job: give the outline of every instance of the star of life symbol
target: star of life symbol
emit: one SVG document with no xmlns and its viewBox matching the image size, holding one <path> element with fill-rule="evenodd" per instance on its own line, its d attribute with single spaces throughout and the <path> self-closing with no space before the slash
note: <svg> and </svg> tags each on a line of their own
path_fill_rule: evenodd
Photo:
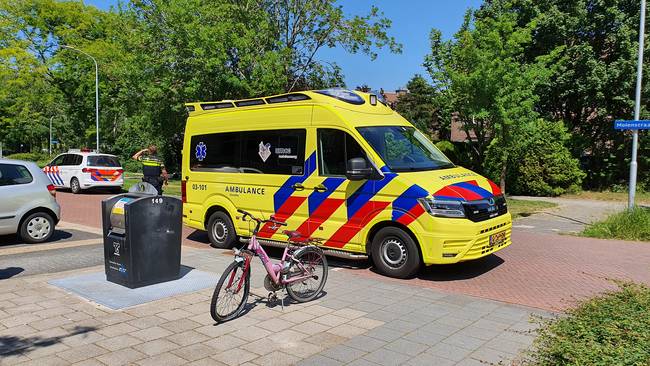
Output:
<svg viewBox="0 0 650 366">
<path fill-rule="evenodd" d="M 120 250 L 119 252 L 120 247 L 120 243 L 116 242 L 113 243 L 114 249 L 114 253 L 112 253 L 116 256 L 120 256 Z"/>
<path fill-rule="evenodd" d="M 271 154 L 271 146 L 270 142 L 265 144 L 262 140 L 259 145 L 259 151 L 258 153 L 264 163 L 268 159 Z"/>
<path fill-rule="evenodd" d="M 196 147 L 195 151 L 195 155 L 198 161 L 203 161 L 205 158 L 207 154 L 207 147 L 203 142 L 199 142 L 199 143 Z"/>
</svg>

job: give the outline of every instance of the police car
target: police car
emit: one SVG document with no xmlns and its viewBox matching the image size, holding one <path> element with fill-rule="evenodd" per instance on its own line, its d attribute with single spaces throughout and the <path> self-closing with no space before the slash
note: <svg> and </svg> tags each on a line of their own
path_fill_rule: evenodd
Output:
<svg viewBox="0 0 650 366">
<path fill-rule="evenodd" d="M 71 150 L 66 153 L 61 154 L 54 158 L 43 170 L 55 187 L 60 188 L 69 188 L 75 194 L 79 193 L 83 190 L 93 188 L 109 188 L 115 191 L 121 191 L 123 184 L 123 169 L 117 157 L 113 155 L 97 153 L 89 150 Z"/>
</svg>

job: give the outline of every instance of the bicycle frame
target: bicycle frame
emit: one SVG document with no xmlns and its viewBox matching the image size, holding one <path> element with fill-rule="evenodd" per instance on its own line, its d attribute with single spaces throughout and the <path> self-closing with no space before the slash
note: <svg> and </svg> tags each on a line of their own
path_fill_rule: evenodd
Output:
<svg viewBox="0 0 650 366">
<path fill-rule="evenodd" d="M 283 254 L 279 263 L 273 263 L 268 256 L 254 234 L 250 239 L 247 249 L 256 254 L 260 259 L 270 277 L 275 284 L 285 285 L 304 280 L 312 277 L 312 275 L 306 275 L 294 277 L 287 279 L 282 278 L 281 273 L 282 269 L 287 261 L 294 260 L 292 254 L 289 253 L 289 244 L 285 248 Z M 239 257 L 246 260 L 245 266 L 245 270 L 250 270 L 250 259 Z M 301 270 L 306 271 L 303 264 L 297 260 L 296 263 Z"/>
</svg>

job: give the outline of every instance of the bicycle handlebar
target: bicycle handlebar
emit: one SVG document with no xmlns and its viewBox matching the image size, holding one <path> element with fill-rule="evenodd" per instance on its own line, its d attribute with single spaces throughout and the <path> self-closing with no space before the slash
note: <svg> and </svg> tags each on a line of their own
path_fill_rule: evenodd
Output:
<svg viewBox="0 0 650 366">
<path fill-rule="evenodd" d="M 274 219 L 273 218 L 269 219 L 260 219 L 254 216 L 250 213 L 246 211 L 241 209 L 237 209 L 237 211 L 243 215 L 242 219 L 245 219 L 246 216 L 250 217 L 253 220 L 259 223 L 265 223 L 267 222 L 275 224 L 281 226 L 287 226 L 286 222 L 281 222 Z"/>
</svg>

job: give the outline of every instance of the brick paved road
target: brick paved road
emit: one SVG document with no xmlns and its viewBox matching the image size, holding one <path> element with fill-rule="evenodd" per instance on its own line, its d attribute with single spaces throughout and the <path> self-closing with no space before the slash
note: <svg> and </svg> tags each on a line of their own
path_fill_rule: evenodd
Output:
<svg viewBox="0 0 650 366">
<path fill-rule="evenodd" d="M 650 284 L 650 246 L 627 242 L 603 240 L 530 232 L 514 228 L 512 246 L 480 261 L 446 266 L 433 266 L 426 269 L 415 279 L 404 281 L 412 285 L 439 289 L 456 293 L 473 295 L 489 299 L 553 310 L 565 309 L 575 301 L 615 287 L 608 279 L 626 279 Z M 74 195 L 61 191 L 57 197 L 62 206 L 64 220 L 96 227 L 100 226 L 99 202 L 108 195 Z M 206 248 L 207 238 L 205 234 L 184 228 L 184 245 Z M 355 274 L 362 276 L 378 277 L 367 264 L 348 261 L 341 264 L 360 268 L 350 270 Z"/>
<path fill-rule="evenodd" d="M 118 365 L 127 364 L 150 365 L 289 365 L 293 364 L 312 365 L 475 365 L 505 362 L 517 358 L 517 354 L 531 345 L 536 324 L 529 321 L 531 315 L 550 316 L 543 311 L 424 288 L 358 277 L 345 271 L 331 271 L 324 296 L 315 302 L 287 305 L 283 311 L 279 305 L 265 302 L 266 291 L 260 288 L 263 274 L 259 262 L 253 266 L 253 287 L 247 314 L 232 322 L 214 325 L 208 311 L 212 288 L 161 300 L 123 310 L 115 311 L 94 304 L 47 284 L 48 280 L 86 272 L 102 271 L 102 267 L 92 267 L 83 271 L 13 278 L 0 283 L 0 364 L 5 365 Z M 232 259 L 221 251 L 184 248 L 183 264 L 207 271 L 223 268 Z"/>
</svg>

